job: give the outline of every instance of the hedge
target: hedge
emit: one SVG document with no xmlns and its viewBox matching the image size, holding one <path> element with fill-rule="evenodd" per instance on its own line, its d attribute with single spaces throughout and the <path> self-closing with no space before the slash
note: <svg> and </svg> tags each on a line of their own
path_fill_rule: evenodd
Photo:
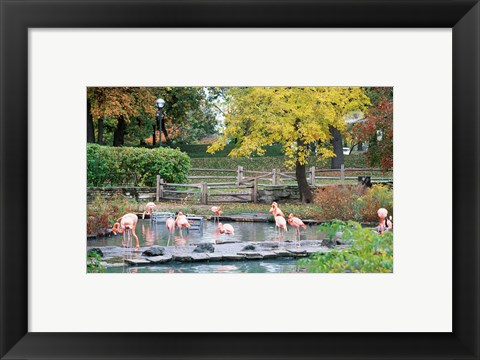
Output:
<svg viewBox="0 0 480 360">
<path fill-rule="evenodd" d="M 89 187 L 96 186 L 119 186 L 123 185 L 146 186 L 156 186 L 156 177 L 159 173 L 165 181 L 175 183 L 181 183 L 186 182 L 186 178 L 191 167 L 190 158 L 184 153 L 176 149 L 166 148 L 149 149 L 129 147 L 111 147 L 94 144 L 87 144 L 87 184 Z"/>
</svg>

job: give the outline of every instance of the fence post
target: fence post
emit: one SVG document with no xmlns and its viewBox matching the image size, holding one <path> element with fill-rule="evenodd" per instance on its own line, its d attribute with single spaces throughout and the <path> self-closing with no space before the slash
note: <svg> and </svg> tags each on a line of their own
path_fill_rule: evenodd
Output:
<svg viewBox="0 0 480 360">
<path fill-rule="evenodd" d="M 157 175 L 156 180 L 156 202 L 160 201 L 159 200 L 160 186 L 160 175 Z"/>
<path fill-rule="evenodd" d="M 310 169 L 310 186 L 315 186 L 315 166 L 312 166 Z"/>
<path fill-rule="evenodd" d="M 243 166 L 238 166 L 237 171 L 237 185 L 240 185 L 242 183 L 243 179 L 243 172 L 244 174 Z"/>
<path fill-rule="evenodd" d="M 253 181 L 252 194 L 252 201 L 253 203 L 257 203 L 257 198 L 258 184 L 258 180 L 256 177 Z"/>
<path fill-rule="evenodd" d="M 272 171 L 272 185 L 277 185 L 277 171 L 278 170 L 274 169 Z"/>
<path fill-rule="evenodd" d="M 345 171 L 344 164 L 341 164 L 341 169 L 340 178 L 342 186 L 344 184 L 345 176 Z"/>
<path fill-rule="evenodd" d="M 208 186 L 206 182 L 201 182 L 201 202 L 203 205 L 207 205 L 208 203 Z"/>
</svg>

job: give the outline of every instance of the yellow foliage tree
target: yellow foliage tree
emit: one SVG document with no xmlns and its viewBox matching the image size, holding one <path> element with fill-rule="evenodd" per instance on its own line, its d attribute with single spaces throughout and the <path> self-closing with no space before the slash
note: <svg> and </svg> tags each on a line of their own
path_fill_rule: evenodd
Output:
<svg viewBox="0 0 480 360">
<path fill-rule="evenodd" d="M 346 126 L 343 116 L 352 110 L 362 110 L 371 102 L 360 87 L 249 87 L 247 88 L 231 88 L 228 93 L 229 105 L 225 120 L 226 127 L 219 139 L 208 148 L 208 152 L 213 153 L 224 148 L 232 139 L 236 139 L 237 145 L 228 155 L 234 157 L 249 156 L 253 154 L 261 155 L 265 154 L 265 147 L 275 143 L 282 144 L 284 153 L 287 159 L 285 165 L 290 168 L 295 167 L 297 180 L 302 202 L 312 202 L 312 193 L 307 182 L 305 169 L 309 158 L 312 154 L 311 143 L 319 144 L 316 155 L 327 159 L 335 156 L 330 143 L 332 137 L 330 127 L 336 128 L 340 131 L 344 130 Z"/>
</svg>

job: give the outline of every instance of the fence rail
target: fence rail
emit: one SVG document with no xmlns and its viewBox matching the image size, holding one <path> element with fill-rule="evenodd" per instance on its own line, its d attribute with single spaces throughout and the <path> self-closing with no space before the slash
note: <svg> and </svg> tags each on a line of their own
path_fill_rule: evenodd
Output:
<svg viewBox="0 0 480 360">
<path fill-rule="evenodd" d="M 220 180 L 231 179 L 236 181 L 204 182 L 184 184 L 166 183 L 158 174 L 156 199 L 184 201 L 190 199 L 197 199 L 203 204 L 226 202 L 257 202 L 259 186 L 274 185 L 296 184 L 295 171 L 282 171 L 278 169 L 267 171 L 245 170 L 241 165 L 236 169 L 216 169 L 194 168 L 190 171 L 210 173 L 236 173 L 236 175 L 201 175 L 189 176 L 188 180 Z M 393 171 L 393 169 L 384 170 L 377 168 L 346 168 L 342 165 L 340 169 L 318 169 L 313 166 L 306 170 L 307 180 L 310 186 L 318 186 L 327 181 L 339 181 L 342 185 L 348 181 L 358 181 L 365 176 L 370 176 L 371 182 L 388 182 L 393 183 L 393 178 L 384 175 Z M 374 177 L 370 174 L 377 172 L 382 173 L 382 177 Z M 360 174 L 363 176 L 352 176 L 352 173 Z M 245 176 L 246 172 L 256 176 Z M 327 173 L 336 175 L 321 175 Z"/>
</svg>

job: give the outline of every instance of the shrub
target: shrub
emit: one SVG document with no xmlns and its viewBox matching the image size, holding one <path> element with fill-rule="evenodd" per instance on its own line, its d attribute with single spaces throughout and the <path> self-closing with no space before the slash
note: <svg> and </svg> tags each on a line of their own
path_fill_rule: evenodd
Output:
<svg viewBox="0 0 480 360">
<path fill-rule="evenodd" d="M 119 193 L 114 198 L 107 200 L 103 199 L 100 195 L 96 196 L 91 203 L 87 205 L 87 235 L 93 235 L 104 234 L 107 229 L 111 228 L 117 219 L 126 213 L 130 212 L 134 213 L 138 211 L 138 203 L 124 197 Z"/>
<path fill-rule="evenodd" d="M 166 182 L 180 183 L 185 182 L 191 166 L 189 157 L 184 153 L 176 149 L 166 148 L 147 149 L 143 148 L 123 147 L 114 147 L 102 146 L 95 144 L 87 144 L 87 186 L 100 186 L 107 185 L 116 186 L 129 184 L 137 186 L 155 186 L 156 182 L 156 176 L 159 174 Z"/>
<path fill-rule="evenodd" d="M 389 215 L 393 215 L 393 192 L 388 186 L 382 185 L 373 185 L 371 189 L 369 189 L 364 196 L 358 199 L 358 203 L 359 213 L 362 220 L 370 222 L 378 221 L 377 210 L 380 208 L 385 208 L 389 211 Z"/>
<path fill-rule="evenodd" d="M 347 272 L 366 273 L 381 273 L 393 271 L 393 232 L 387 232 L 382 235 L 375 233 L 370 229 L 364 228 L 358 223 L 351 221 L 347 223 L 335 222 L 331 225 L 331 230 L 326 233 L 336 233 L 338 230 L 343 232 L 342 239 L 345 243 L 350 244 L 350 248 L 333 248 L 330 252 L 324 253 L 316 253 L 311 258 L 299 260 L 299 266 L 306 268 L 310 272 L 328 272 L 343 273 Z"/>
<path fill-rule="evenodd" d="M 315 203 L 319 204 L 322 210 L 322 214 L 325 219 L 334 219 L 345 220 L 358 219 L 358 200 L 365 192 L 364 186 L 356 185 L 352 186 L 348 185 L 339 185 L 337 186 L 327 186 L 318 188 L 315 193 L 314 198 Z"/>
</svg>

